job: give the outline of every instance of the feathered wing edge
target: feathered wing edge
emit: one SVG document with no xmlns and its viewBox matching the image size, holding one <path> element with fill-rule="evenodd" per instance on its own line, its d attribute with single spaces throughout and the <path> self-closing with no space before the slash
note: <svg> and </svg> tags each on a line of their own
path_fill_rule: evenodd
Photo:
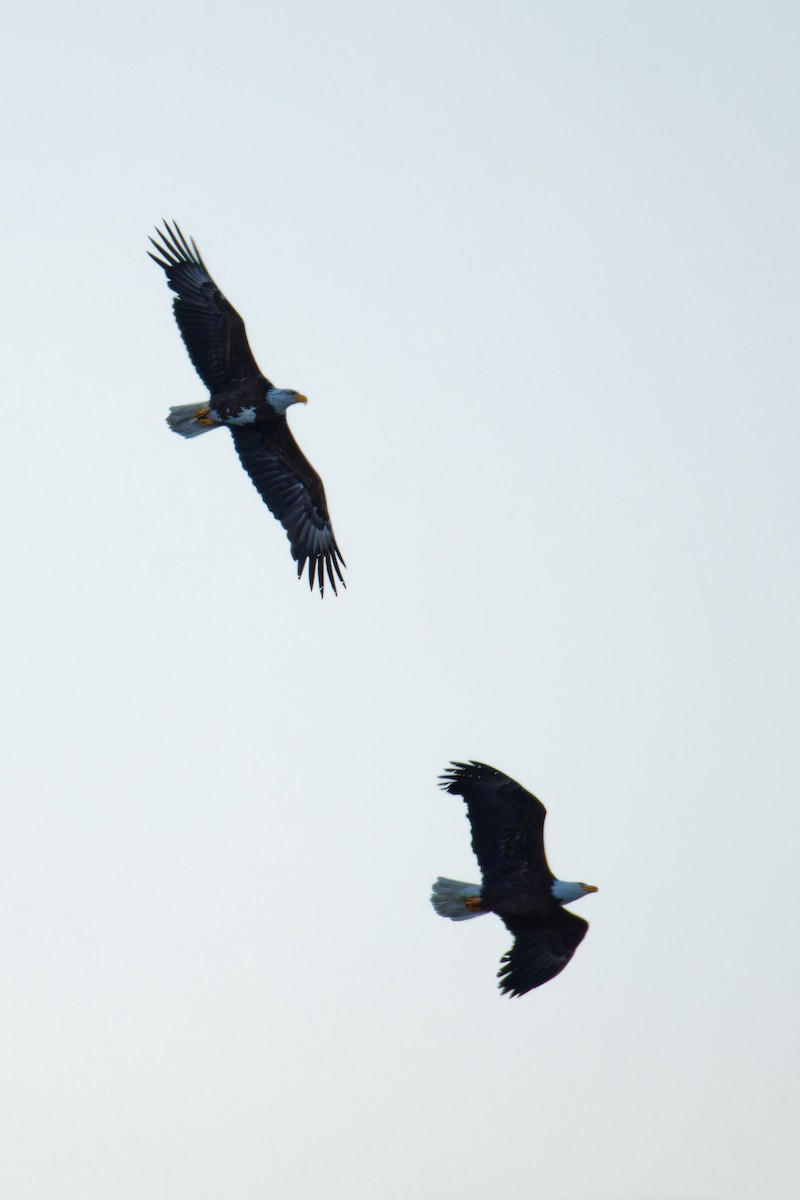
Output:
<svg viewBox="0 0 800 1200">
<path fill-rule="evenodd" d="M 285 442 L 282 446 L 265 441 L 258 430 L 231 427 L 232 438 L 242 465 L 267 506 L 283 527 L 289 539 L 292 555 L 297 563 L 297 575 L 301 578 L 307 562 L 310 590 L 315 587 L 315 579 L 323 597 L 327 575 L 332 590 L 337 594 L 337 581 L 347 588 L 341 569 L 347 566 L 335 538 L 320 477 L 302 453 L 287 428 L 282 434 Z"/>
<path fill-rule="evenodd" d="M 452 761 L 439 776 L 438 784 L 442 789 L 453 794 L 464 795 L 463 788 L 472 784 L 477 785 L 499 787 L 507 785 L 517 788 L 526 795 L 530 795 L 518 782 L 497 769 L 477 760 L 472 760 L 468 762 Z"/>
<path fill-rule="evenodd" d="M 502 956 L 498 976 L 500 991 L 513 997 L 522 995 L 542 985 L 562 972 L 571 960 L 588 929 L 588 922 L 565 909 L 559 909 L 552 913 L 539 917 L 510 920 L 503 918 L 505 925 L 516 939 L 510 950 Z"/>
<path fill-rule="evenodd" d="M 486 765 L 474 760 L 463 762 L 453 760 L 441 773 L 438 780 L 438 784 L 441 789 L 457 795 L 461 795 L 461 789 L 455 785 L 462 785 L 469 780 L 469 776 L 474 775 L 476 768 L 482 768 Z"/>
<path fill-rule="evenodd" d="M 176 222 L 170 223 L 164 219 L 164 229 L 156 229 L 157 240 L 150 236 L 150 241 L 157 253 L 146 252 L 165 271 L 169 287 L 174 293 L 173 310 L 184 345 L 197 372 L 212 393 L 221 391 L 244 379 L 263 378 L 250 348 L 243 319 L 222 292 L 209 273 L 193 239 L 185 237 Z"/>
<path fill-rule="evenodd" d="M 148 239 L 162 257 L 158 257 L 150 251 L 146 252 L 166 271 L 183 263 L 198 265 L 211 278 L 198 250 L 193 238 L 186 238 L 175 221 L 171 227 L 169 221 L 163 219 L 164 230 L 156 229 L 157 236 L 161 239 L 161 244 L 151 237 Z"/>
<path fill-rule="evenodd" d="M 439 783 L 444 790 L 462 797 L 466 804 L 472 832 L 472 846 L 481 868 L 485 888 L 491 892 L 496 884 L 504 886 L 507 872 L 524 873 L 526 886 L 546 891 L 552 880 L 544 848 L 544 826 L 546 811 L 542 802 L 513 778 L 486 764 L 473 760 L 467 763 L 454 761 L 442 774 Z"/>
<path fill-rule="evenodd" d="M 325 568 L 331 586 L 335 595 L 337 594 L 337 578 L 343 589 L 347 586 L 340 567 L 346 568 L 346 564 L 331 531 L 332 544 L 328 550 L 314 552 L 303 557 L 298 557 L 297 564 L 297 574 L 300 579 L 307 561 L 309 588 L 313 591 L 315 583 L 315 570 L 321 596 L 324 596 L 325 580 Z"/>
</svg>

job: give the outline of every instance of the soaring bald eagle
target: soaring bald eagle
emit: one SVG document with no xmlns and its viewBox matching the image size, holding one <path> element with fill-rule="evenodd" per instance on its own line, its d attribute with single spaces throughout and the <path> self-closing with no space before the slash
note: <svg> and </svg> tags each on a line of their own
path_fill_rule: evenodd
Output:
<svg viewBox="0 0 800 1200">
<path fill-rule="evenodd" d="M 224 425 L 230 429 L 239 458 L 262 498 L 287 531 L 299 578 L 307 561 L 309 585 L 313 590 L 316 573 L 320 593 L 324 595 L 325 571 L 335 594 L 338 580 L 345 586 L 340 567 L 345 565 L 333 532 L 321 479 L 302 453 L 287 424 L 286 409 L 296 403 L 306 403 L 308 398 L 293 390 L 277 388 L 260 372 L 248 343 L 244 322 L 211 278 L 192 239 L 189 244 L 177 225 L 164 222 L 164 231 L 156 230 L 159 240 L 149 239 L 158 253 L 149 255 L 164 269 L 170 288 L 178 295 L 173 304 L 176 321 L 191 360 L 210 393 L 206 402 L 172 407 L 167 420 L 170 427 L 187 439 Z"/>
<path fill-rule="evenodd" d="M 598 889 L 588 884 L 558 881 L 548 867 L 544 849 L 543 830 L 546 810 L 540 801 L 508 776 L 478 761 L 467 763 L 453 762 L 440 777 L 440 787 L 465 799 L 472 830 L 472 845 L 482 872 L 483 887 L 440 877 L 433 886 L 431 902 L 438 914 L 458 922 L 490 912 L 498 914 L 515 939 L 513 946 L 501 959 L 500 990 L 513 996 L 521 995 L 550 980 L 564 969 L 588 930 L 588 923 L 561 906 Z"/>
</svg>

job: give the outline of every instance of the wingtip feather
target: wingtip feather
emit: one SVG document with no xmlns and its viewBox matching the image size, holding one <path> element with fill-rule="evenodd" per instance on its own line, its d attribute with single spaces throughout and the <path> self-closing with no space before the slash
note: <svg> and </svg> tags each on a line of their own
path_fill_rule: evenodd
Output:
<svg viewBox="0 0 800 1200">
<path fill-rule="evenodd" d="M 438 781 L 440 788 L 453 794 L 460 794 L 459 789 L 454 785 L 463 783 L 465 773 L 469 771 L 471 766 L 476 765 L 473 763 L 466 763 L 454 760 L 449 765 L 440 775 Z"/>
</svg>

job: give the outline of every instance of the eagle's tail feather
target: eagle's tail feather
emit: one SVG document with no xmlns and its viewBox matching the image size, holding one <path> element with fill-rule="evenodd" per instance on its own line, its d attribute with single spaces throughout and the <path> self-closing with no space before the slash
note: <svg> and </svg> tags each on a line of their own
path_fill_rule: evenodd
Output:
<svg viewBox="0 0 800 1200">
<path fill-rule="evenodd" d="M 470 900 L 474 903 L 481 897 L 482 891 L 481 886 L 439 877 L 433 885 L 431 903 L 439 915 L 455 921 L 467 920 L 484 914 L 485 910 L 466 904 Z"/>
<path fill-rule="evenodd" d="M 196 403 L 187 405 L 173 406 L 167 418 L 167 423 L 173 431 L 186 438 L 196 437 L 213 429 L 219 427 L 218 422 L 200 419 L 206 417 L 208 410 L 208 405 L 203 403 Z"/>
</svg>

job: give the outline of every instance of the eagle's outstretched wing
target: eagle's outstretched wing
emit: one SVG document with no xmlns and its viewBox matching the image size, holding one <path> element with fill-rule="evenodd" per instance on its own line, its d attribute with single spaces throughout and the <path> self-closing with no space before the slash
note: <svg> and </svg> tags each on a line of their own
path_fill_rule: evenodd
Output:
<svg viewBox="0 0 800 1200">
<path fill-rule="evenodd" d="M 503 956 L 498 974 L 501 991 L 515 996 L 522 995 L 553 978 L 565 968 L 588 930 L 588 922 L 565 909 L 559 908 L 550 913 L 538 916 L 513 918 L 503 917 L 504 923 L 515 938 L 512 948 Z"/>
<path fill-rule="evenodd" d="M 542 803 L 518 783 L 503 773 L 482 763 L 472 761 L 468 763 L 454 762 L 440 777 L 440 786 L 449 792 L 461 795 L 466 803 L 472 831 L 472 845 L 482 871 L 485 889 L 489 891 L 504 887 L 512 876 L 534 891 L 539 890 L 549 894 L 553 877 L 547 865 L 544 848 L 543 830 L 546 811 Z"/>
<path fill-rule="evenodd" d="M 192 362 L 201 378 L 212 393 L 224 392 L 243 380 L 262 377 L 249 345 L 243 320 L 213 281 L 204 264 L 193 240 L 187 241 L 175 222 L 172 227 L 165 221 L 163 230 L 156 230 L 160 241 L 149 238 L 159 255 L 147 252 L 165 271 L 170 288 L 177 294 L 174 304 L 175 318 Z"/>
<path fill-rule="evenodd" d="M 337 589 L 337 579 L 346 587 L 340 567 L 346 565 L 335 540 L 320 477 L 302 453 L 286 423 L 282 423 L 265 431 L 256 428 L 230 427 L 234 443 L 241 462 L 265 502 L 287 532 L 293 557 L 297 563 L 299 578 L 307 560 L 309 584 L 313 590 L 315 574 L 320 591 L 324 595 L 325 571 L 335 594 Z"/>
</svg>

